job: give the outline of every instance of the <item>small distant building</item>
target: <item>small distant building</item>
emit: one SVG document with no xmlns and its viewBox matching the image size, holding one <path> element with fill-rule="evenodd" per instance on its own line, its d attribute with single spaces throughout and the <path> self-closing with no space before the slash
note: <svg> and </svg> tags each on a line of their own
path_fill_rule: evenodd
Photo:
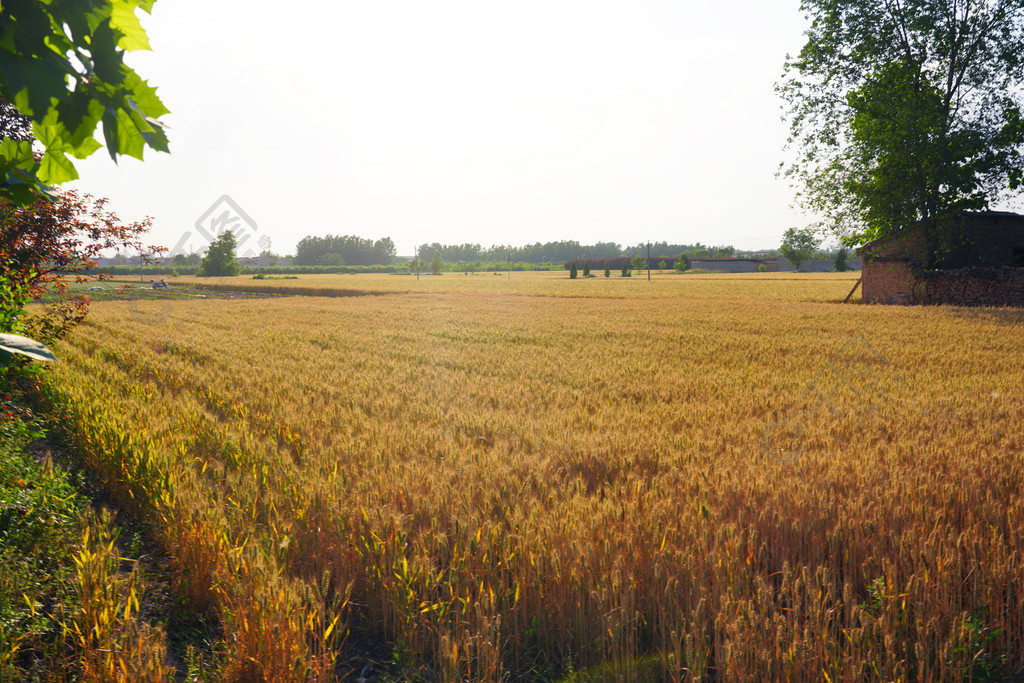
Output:
<svg viewBox="0 0 1024 683">
<path fill-rule="evenodd" d="M 940 220 L 936 233 L 936 268 L 927 269 L 924 223 L 917 223 L 903 228 L 890 236 L 865 245 L 859 252 L 863 260 L 862 293 L 864 303 L 907 304 L 950 304 L 957 305 L 1024 306 L 1024 216 L 1008 212 L 980 212 L 964 214 Z"/>
<path fill-rule="evenodd" d="M 269 267 L 277 264 L 278 259 L 264 256 L 257 256 L 255 257 L 237 257 L 237 260 L 242 267 Z"/>
<path fill-rule="evenodd" d="M 125 257 L 121 256 L 117 256 L 113 257 L 96 257 L 94 260 L 97 266 L 135 266 L 146 265 L 142 257 L 140 256 Z"/>
<path fill-rule="evenodd" d="M 690 257 L 690 269 L 720 272 L 741 273 L 758 272 L 762 264 L 767 271 L 771 272 L 777 269 L 774 259 L 764 258 L 722 257 L 717 258 L 705 257 Z"/>
<path fill-rule="evenodd" d="M 737 257 L 721 258 L 691 257 L 690 262 L 691 269 L 698 269 L 707 271 L 739 273 L 752 272 L 758 272 L 763 264 L 766 272 L 793 272 L 797 270 L 789 260 L 781 256 L 764 257 Z M 832 272 L 835 266 L 834 259 L 810 259 L 800 264 L 799 272 Z M 860 258 L 850 258 L 847 263 L 848 270 L 859 270 L 861 266 Z"/>
<path fill-rule="evenodd" d="M 279 267 L 288 267 L 293 265 L 292 261 L 277 257 L 263 256 L 247 256 L 236 258 L 240 266 L 256 268 Z"/>
<path fill-rule="evenodd" d="M 802 262 L 799 268 L 799 272 L 831 272 L 835 270 L 835 259 L 831 258 L 813 258 Z M 777 257 L 777 270 L 780 272 L 788 272 L 797 270 L 789 260 L 781 255 Z M 847 261 L 847 270 L 853 271 L 860 270 L 862 266 L 861 259 L 852 255 Z"/>
</svg>

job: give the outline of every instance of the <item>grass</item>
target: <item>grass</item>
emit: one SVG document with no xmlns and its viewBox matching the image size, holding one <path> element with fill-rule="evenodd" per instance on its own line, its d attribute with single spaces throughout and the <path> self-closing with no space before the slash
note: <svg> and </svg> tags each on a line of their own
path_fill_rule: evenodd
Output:
<svg viewBox="0 0 1024 683">
<path fill-rule="evenodd" d="M 223 625 L 226 679 L 329 680 L 344 657 L 344 635 L 357 629 L 387 641 L 400 676 L 445 680 L 703 679 L 947 679 L 1017 675 L 1024 666 L 1024 540 L 1016 524 L 1022 514 L 1024 396 L 1019 389 L 1024 317 L 1019 311 L 840 306 L 856 275 L 685 276 L 577 281 L 545 274 L 511 280 L 446 274 L 415 290 L 415 280 L 390 276 L 318 276 L 297 286 L 379 291 L 398 281 L 390 296 L 280 298 L 99 304 L 62 348 L 46 387 L 82 460 L 123 506 L 148 523 L 175 561 L 177 590 L 193 612 L 213 614 Z"/>
<path fill-rule="evenodd" d="M 134 620 L 143 586 L 136 571 L 121 571 L 121 556 L 115 544 L 117 532 L 106 512 L 95 513 L 79 492 L 80 485 L 53 464 L 49 458 L 39 461 L 27 451 L 29 439 L 36 435 L 29 423 L 12 415 L 0 419 L 0 681 L 65 680 L 168 680 L 174 669 L 167 665 L 163 632 Z"/>
<path fill-rule="evenodd" d="M 80 505 L 74 486 L 60 472 L 47 465 L 42 467 L 24 450 L 31 430 L 20 420 L 8 418 L 0 422 L 0 678 L 7 680 L 19 669 L 45 668 L 49 659 L 51 668 L 62 666 L 53 650 L 60 639 L 60 624 L 54 614 L 60 605 L 73 609 L 75 595 L 72 581 L 73 569 L 73 547 L 78 538 L 78 520 Z"/>
<path fill-rule="evenodd" d="M 142 284 L 135 278 L 103 279 L 87 279 L 82 282 L 69 282 L 69 296 L 88 296 L 92 302 L 101 302 L 110 301 L 134 303 L 140 301 L 186 301 L 194 299 L 215 298 L 252 298 L 259 295 L 266 296 L 271 292 L 245 292 L 241 290 L 212 289 L 204 290 L 192 283 L 172 281 L 167 288 L 154 288 L 148 283 Z M 46 303 L 57 297 L 51 294 L 43 299 L 42 303 Z"/>
</svg>

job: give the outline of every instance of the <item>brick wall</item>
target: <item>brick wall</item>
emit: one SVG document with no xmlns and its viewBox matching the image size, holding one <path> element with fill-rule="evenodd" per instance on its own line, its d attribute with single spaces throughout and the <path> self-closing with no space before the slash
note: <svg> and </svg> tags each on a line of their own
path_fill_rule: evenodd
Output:
<svg viewBox="0 0 1024 683">
<path fill-rule="evenodd" d="M 690 259 L 690 268 L 695 269 L 736 273 L 741 273 L 757 272 L 759 266 L 763 264 L 768 268 L 768 264 L 764 260 L 746 259 L 703 259 L 695 257 Z"/>
<path fill-rule="evenodd" d="M 948 270 L 932 271 L 915 276 L 910 263 L 903 261 L 888 261 L 875 260 L 865 263 L 863 269 L 862 294 L 864 303 L 907 304 L 940 304 L 970 306 L 1024 306 L 1024 268 L 1015 268 L 1003 266 L 979 266 Z"/>
<path fill-rule="evenodd" d="M 911 298 L 915 280 L 910 264 L 905 261 L 895 261 L 865 260 L 862 269 L 862 298 L 865 303 L 894 304 L 905 304 L 914 303 Z"/>
<path fill-rule="evenodd" d="M 925 251 L 922 223 L 911 225 L 891 236 L 867 245 L 860 251 L 864 261 L 862 271 L 863 300 L 868 303 L 1024 306 L 1024 268 L 1009 267 L 1018 261 L 1024 248 L 1024 216 L 1009 213 L 988 212 L 963 215 L 938 222 L 939 270 L 921 272 Z"/>
</svg>

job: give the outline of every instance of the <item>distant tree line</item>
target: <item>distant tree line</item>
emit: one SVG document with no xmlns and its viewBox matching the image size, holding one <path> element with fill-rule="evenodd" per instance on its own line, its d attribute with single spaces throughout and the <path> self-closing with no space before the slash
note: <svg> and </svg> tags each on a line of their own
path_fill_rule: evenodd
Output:
<svg viewBox="0 0 1024 683">
<path fill-rule="evenodd" d="M 409 274 L 413 272 L 408 263 L 387 265 L 339 266 L 316 265 L 312 266 L 240 266 L 239 275 L 265 274 L 270 275 L 331 274 L 383 273 L 388 274 Z M 87 269 L 82 273 L 90 276 L 105 275 L 121 277 L 126 276 L 138 276 L 151 277 L 156 275 L 171 276 L 179 276 L 202 275 L 201 266 L 150 265 L 146 266 L 105 265 Z"/>
<path fill-rule="evenodd" d="M 390 237 L 384 237 L 376 241 L 352 235 L 327 235 L 322 237 L 316 236 L 307 236 L 297 244 L 294 263 L 301 266 L 349 266 L 388 265 L 396 255 L 395 245 Z"/>
<path fill-rule="evenodd" d="M 670 244 L 666 242 L 653 242 L 649 244 L 652 259 L 657 255 L 670 254 L 701 258 L 726 258 L 733 257 L 743 254 L 731 245 L 713 246 L 704 245 L 699 242 L 691 245 Z M 641 243 L 624 251 L 622 255 L 635 255 L 646 256 L 647 250 L 647 243 Z"/>
<path fill-rule="evenodd" d="M 574 239 L 521 245 L 494 245 L 487 247 L 474 243 L 457 244 L 423 243 L 416 248 L 420 262 L 428 267 L 436 253 L 449 270 L 492 270 L 505 263 L 520 264 L 519 269 L 528 264 L 559 266 L 572 260 L 595 261 L 647 255 L 648 243 L 624 247 L 615 242 L 599 242 L 586 245 Z M 389 237 L 373 240 L 352 235 L 311 236 L 302 239 L 297 245 L 293 263 L 298 266 L 324 266 L 328 267 L 349 266 L 389 265 L 397 254 L 394 241 Z M 659 255 L 659 261 L 669 255 L 674 259 L 681 255 L 689 257 L 730 257 L 741 253 L 733 246 L 712 246 L 701 244 L 673 244 L 663 241 L 649 243 L 651 256 Z"/>
<path fill-rule="evenodd" d="M 620 245 L 613 243 L 599 243 L 592 245 L 583 245 L 577 241 L 569 240 L 520 246 L 502 245 L 495 245 L 485 248 L 478 244 L 469 244 L 447 245 L 439 243 L 424 243 L 417 248 L 422 260 L 430 260 L 435 253 L 439 253 L 445 262 L 503 262 L 508 260 L 534 264 L 553 263 L 560 263 L 573 258 L 578 258 L 585 254 L 596 258 L 619 255 Z"/>
<path fill-rule="evenodd" d="M 417 273 L 417 263 L 413 261 L 396 261 L 386 265 L 345 265 L 281 266 L 277 265 L 259 266 L 240 266 L 240 275 L 257 275 L 346 274 L 372 273 L 408 275 Z M 85 275 L 135 276 L 152 277 L 157 275 L 166 276 L 187 276 L 200 274 L 201 265 L 104 265 L 82 270 Z M 438 264 L 440 272 L 493 272 L 557 270 L 562 268 L 562 264 L 547 265 L 518 262 L 466 262 L 446 263 L 442 261 Z M 418 263 L 419 273 L 424 274 L 432 272 L 432 261 Z"/>
<path fill-rule="evenodd" d="M 647 254 L 648 244 L 644 243 L 623 248 L 620 244 L 611 242 L 600 242 L 593 244 L 582 244 L 574 239 L 520 246 L 496 245 L 485 248 L 478 244 L 447 245 L 439 243 L 423 243 L 418 248 L 420 260 L 429 261 L 437 252 L 445 263 L 496 262 L 510 261 L 537 264 L 551 264 L 564 263 L 575 260 L 584 261 L 596 261 Z M 708 246 L 700 244 L 670 244 L 666 242 L 650 243 L 651 254 L 677 254 L 685 253 L 697 256 L 727 257 L 737 254 L 733 246 Z"/>
</svg>

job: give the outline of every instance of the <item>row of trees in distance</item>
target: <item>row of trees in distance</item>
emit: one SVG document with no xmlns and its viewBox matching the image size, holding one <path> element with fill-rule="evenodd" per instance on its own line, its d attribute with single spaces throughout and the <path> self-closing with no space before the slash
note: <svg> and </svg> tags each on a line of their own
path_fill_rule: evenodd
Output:
<svg viewBox="0 0 1024 683">
<path fill-rule="evenodd" d="M 472 243 L 459 244 L 423 243 L 417 247 L 418 259 L 429 264 L 436 253 L 444 263 L 495 263 L 514 262 L 528 264 L 559 264 L 569 260 L 582 258 L 599 259 L 634 255 L 647 252 L 647 243 L 628 247 L 612 242 L 584 244 L 574 239 L 518 246 L 508 245 L 494 245 L 487 247 Z M 329 235 L 323 236 L 306 236 L 297 245 L 293 263 L 302 266 L 386 265 L 395 259 L 396 249 L 391 237 L 383 237 L 375 241 L 353 235 Z M 701 244 L 670 244 L 665 241 L 650 244 L 652 253 L 669 254 L 685 253 L 694 256 L 728 257 L 736 254 L 737 250 L 731 246 L 709 246 Z"/>
<path fill-rule="evenodd" d="M 494 262 L 510 261 L 537 264 L 554 264 L 576 259 L 588 259 L 599 260 L 647 253 L 647 243 L 626 247 L 614 242 L 601 242 L 587 245 L 574 240 L 562 240 L 521 246 L 495 245 L 486 248 L 472 243 L 448 245 L 435 242 L 421 244 L 417 249 L 420 258 L 424 260 L 433 259 L 433 254 L 438 253 L 443 261 L 449 263 Z M 731 246 L 707 246 L 699 243 L 691 245 L 657 242 L 650 245 L 651 253 L 672 254 L 692 252 L 698 256 L 726 257 L 736 255 L 736 249 Z"/>
<path fill-rule="evenodd" d="M 404 272 L 523 270 L 569 267 L 570 262 L 606 262 L 616 270 L 631 260 L 646 263 L 646 254 L 651 253 L 651 268 L 687 270 L 691 258 L 768 257 L 783 255 L 796 266 L 812 258 L 835 258 L 845 262 L 846 252 L 842 247 L 838 253 L 820 250 L 822 238 L 818 230 L 790 228 L 778 250 L 740 251 L 729 245 L 719 246 L 672 244 L 663 241 L 626 247 L 611 242 L 586 245 L 572 240 L 517 246 L 497 245 L 485 248 L 478 244 L 447 245 L 435 242 L 417 247 L 418 256 L 409 261 L 396 255 L 393 239 L 384 237 L 376 241 L 351 235 L 308 236 L 299 242 L 296 255 L 280 257 L 266 250 L 261 255 L 292 262 L 284 270 L 298 269 L 304 272 L 368 272 L 364 268 L 397 268 Z M 211 252 L 216 252 L 213 262 L 233 260 L 233 247 L 227 250 L 221 243 L 226 234 L 215 240 L 203 254 L 175 254 L 173 265 L 179 274 L 227 275 L 236 274 L 237 265 L 220 267 L 211 264 Z M 105 266 L 95 272 L 122 272 L 113 266 Z M 569 258 L 553 261 L 549 257 L 568 254 Z M 249 270 L 262 272 L 267 266 L 260 266 Z M 132 265 L 123 257 L 120 266 Z M 634 270 L 647 266 L 633 266 Z"/>
<path fill-rule="evenodd" d="M 323 265 L 328 266 L 357 265 L 387 265 L 395 258 L 396 250 L 393 240 L 389 237 L 383 237 L 375 241 L 353 235 L 329 235 L 323 236 L 307 236 L 297 244 L 294 261 L 296 265 L 307 266 Z"/>
<path fill-rule="evenodd" d="M 780 250 L 743 252 L 730 245 L 709 246 L 698 242 L 694 244 L 672 244 L 664 241 L 625 246 L 612 242 L 585 244 L 575 240 L 565 240 L 519 246 L 495 245 L 487 247 L 474 243 L 455 244 L 425 243 L 416 248 L 417 255 L 408 265 L 410 271 L 461 270 L 465 271 L 494 270 L 509 267 L 519 270 L 532 267 L 559 267 L 571 261 L 610 261 L 617 270 L 621 262 L 652 254 L 652 266 L 665 262 L 664 268 L 687 269 L 691 258 L 725 258 L 737 256 L 774 256 L 781 252 L 796 264 L 814 256 L 835 256 L 817 249 L 822 239 L 812 230 L 789 230 Z M 389 236 L 374 240 L 352 235 L 306 236 L 297 244 L 295 257 L 288 257 L 298 268 L 318 267 L 333 268 L 351 266 L 388 266 L 404 260 L 397 258 L 393 240 Z M 197 265 L 199 258 L 197 254 L 192 263 L 182 256 L 178 267 Z M 799 254 L 788 243 L 799 237 Z"/>
</svg>

